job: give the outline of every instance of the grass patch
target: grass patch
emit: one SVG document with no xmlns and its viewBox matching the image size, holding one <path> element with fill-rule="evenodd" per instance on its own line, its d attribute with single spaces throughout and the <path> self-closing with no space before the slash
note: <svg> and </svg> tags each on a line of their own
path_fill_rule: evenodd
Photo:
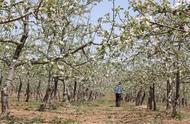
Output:
<svg viewBox="0 0 190 124">
<path fill-rule="evenodd" d="M 112 110 L 112 108 L 105 108 L 104 110 L 108 112 L 111 112 Z"/>
<path fill-rule="evenodd" d="M 114 122 L 110 120 L 109 120 L 105 123 L 108 124 L 114 124 Z"/>
<path fill-rule="evenodd" d="M 42 102 L 36 101 L 31 101 L 27 103 L 27 106 L 29 110 L 34 110 L 38 109 L 41 103 Z"/>
<path fill-rule="evenodd" d="M 2 119 L 2 122 L 9 124 L 14 124 L 18 119 L 13 116 L 9 116 L 7 117 Z"/>
<path fill-rule="evenodd" d="M 77 124 L 79 123 L 75 120 L 70 119 L 68 120 L 63 121 L 63 123 L 61 124 Z"/>
<path fill-rule="evenodd" d="M 89 112 L 87 111 L 91 111 L 95 108 L 93 108 L 93 103 L 89 101 L 83 101 L 79 102 L 73 102 L 71 105 L 73 106 L 77 113 L 83 112 L 84 113 Z"/>
<path fill-rule="evenodd" d="M 186 117 L 185 116 L 183 113 L 179 112 L 175 115 L 175 118 L 178 120 L 182 120 Z"/>
<path fill-rule="evenodd" d="M 54 118 L 56 119 L 52 120 L 51 124 L 79 124 L 79 122 L 75 120 L 71 119 L 65 120 L 63 120 L 59 118 Z"/>
<path fill-rule="evenodd" d="M 35 109 L 39 108 L 41 102 L 39 101 L 33 100 L 32 98 L 29 102 L 25 102 L 25 99 L 20 99 L 20 101 L 19 101 L 14 97 L 10 97 L 10 104 L 11 108 L 17 109 L 32 110 L 37 110 Z"/>
<path fill-rule="evenodd" d="M 31 119 L 30 122 L 31 123 L 43 123 L 45 121 L 40 117 L 35 117 Z"/>
<path fill-rule="evenodd" d="M 0 120 L 0 123 L 11 124 L 34 124 L 32 123 L 39 124 L 35 122 L 40 122 L 35 120 L 37 119 L 32 120 L 34 119 L 30 120 L 25 119 L 27 118 L 18 118 L 14 116 L 9 116 Z"/>
<path fill-rule="evenodd" d="M 92 102 L 86 101 L 80 101 L 76 102 L 72 102 L 71 105 L 75 106 L 80 107 L 82 106 L 83 108 L 84 106 L 87 107 L 92 106 Z"/>
<path fill-rule="evenodd" d="M 108 105 L 116 103 L 115 102 L 115 101 L 104 98 L 100 98 L 102 99 L 99 99 L 93 102 L 96 104 L 102 104 L 100 105 L 104 104 L 102 105 Z"/>
</svg>

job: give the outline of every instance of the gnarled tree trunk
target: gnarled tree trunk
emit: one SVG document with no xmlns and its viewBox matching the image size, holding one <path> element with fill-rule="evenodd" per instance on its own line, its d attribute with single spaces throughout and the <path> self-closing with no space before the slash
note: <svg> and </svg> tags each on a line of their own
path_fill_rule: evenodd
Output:
<svg viewBox="0 0 190 124">
<path fill-rule="evenodd" d="M 9 88 L 12 82 L 14 75 L 15 67 L 13 63 L 9 68 L 8 77 L 5 82 L 3 88 L 2 86 L 1 94 L 1 98 L 2 110 L 1 108 L 2 112 L 2 115 L 3 117 L 6 116 L 4 117 L 8 116 L 9 112 L 9 105 L 8 100 L 9 92 Z"/>
<path fill-rule="evenodd" d="M 23 18 L 23 32 L 22 36 L 20 40 L 20 44 L 17 44 L 17 46 L 14 53 L 11 63 L 8 70 L 7 78 L 1 90 L 1 96 L 2 112 L 2 117 L 7 116 L 8 116 L 9 112 L 9 110 L 8 97 L 10 92 L 9 90 L 11 86 L 12 81 L 13 81 L 15 69 L 16 68 L 17 60 L 18 60 L 24 46 L 28 36 L 29 28 L 28 24 L 29 20 L 29 16 L 28 15 Z M 25 8 L 24 13 L 27 13 L 29 9 L 30 8 Z"/>
<path fill-rule="evenodd" d="M 52 80 L 52 76 L 51 72 L 52 68 L 49 70 L 48 79 L 48 84 L 45 95 L 44 96 L 42 103 L 40 106 L 41 107 L 37 110 L 42 111 L 43 111 L 50 106 L 51 93 L 52 94 L 53 93 Z"/>
</svg>

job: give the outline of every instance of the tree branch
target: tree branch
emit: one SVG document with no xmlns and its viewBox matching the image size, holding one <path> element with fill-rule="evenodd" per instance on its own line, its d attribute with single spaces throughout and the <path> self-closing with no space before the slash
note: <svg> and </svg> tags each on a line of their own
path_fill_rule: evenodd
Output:
<svg viewBox="0 0 190 124">
<path fill-rule="evenodd" d="M 4 57 L 0 57 L 0 61 L 1 60 L 8 66 L 10 66 L 10 60 L 9 59 Z"/>
<path fill-rule="evenodd" d="M 87 43 L 81 46 L 70 52 L 68 52 L 65 54 L 59 57 L 51 58 L 46 58 L 50 60 L 46 61 L 42 61 L 36 60 L 37 61 L 33 60 L 30 61 L 32 65 L 37 65 L 44 64 L 42 65 L 47 64 L 48 64 L 53 61 L 54 62 L 58 61 L 69 56 L 70 55 L 74 54 L 79 51 L 88 46 L 92 44 L 92 42 L 88 42 L 90 43 Z M 17 64 L 16 67 L 26 64 L 28 63 L 26 62 L 21 62 Z"/>
<path fill-rule="evenodd" d="M 34 12 L 29 12 L 21 16 L 13 18 L 14 19 L 3 20 L 5 21 L 0 21 L 0 24 L 4 24 L 13 22 L 24 18 L 32 14 Z"/>
<path fill-rule="evenodd" d="M 17 45 L 21 44 L 18 42 L 13 41 L 15 40 L 10 39 L 6 39 L 0 38 L 0 42 L 5 43 L 11 43 Z"/>
<path fill-rule="evenodd" d="M 38 5 L 34 10 L 35 11 L 30 11 L 26 13 L 23 15 L 16 17 L 12 19 L 8 19 L 3 21 L 0 21 L 0 24 L 4 24 L 13 22 L 24 18 L 29 16 L 30 15 L 34 13 L 37 14 L 39 11 L 40 6 L 41 7 L 43 0 L 41 0 Z"/>
</svg>

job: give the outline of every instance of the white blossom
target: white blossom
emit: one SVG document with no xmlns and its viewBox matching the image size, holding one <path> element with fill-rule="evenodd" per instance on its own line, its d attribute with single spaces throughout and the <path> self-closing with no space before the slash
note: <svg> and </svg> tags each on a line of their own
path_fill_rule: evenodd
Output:
<svg viewBox="0 0 190 124">
<path fill-rule="evenodd" d="M 13 59 L 13 62 L 16 62 L 18 60 Z"/>
<path fill-rule="evenodd" d="M 6 45 L 5 48 L 7 49 L 11 48 L 10 47 Z"/>
<path fill-rule="evenodd" d="M 152 22 L 154 22 L 154 20 L 152 16 L 147 16 L 148 19 Z"/>
<path fill-rule="evenodd" d="M 60 64 L 57 65 L 59 69 L 63 70 L 64 68 L 64 66 L 62 65 L 58 65 Z"/>
<path fill-rule="evenodd" d="M 189 31 L 189 27 L 186 25 L 185 24 L 184 29 L 187 33 Z"/>
<path fill-rule="evenodd" d="M 10 0 L 4 0 L 5 4 L 10 5 Z"/>
</svg>

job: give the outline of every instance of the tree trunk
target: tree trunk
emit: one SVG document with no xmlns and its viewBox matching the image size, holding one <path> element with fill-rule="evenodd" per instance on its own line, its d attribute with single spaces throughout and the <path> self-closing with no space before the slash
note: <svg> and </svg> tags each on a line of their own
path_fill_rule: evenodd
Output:
<svg viewBox="0 0 190 124">
<path fill-rule="evenodd" d="M 167 91 L 167 94 L 166 92 L 167 97 L 166 104 L 166 108 L 167 110 L 170 109 L 171 105 L 170 107 L 171 97 L 170 99 L 171 95 L 170 97 L 171 91 L 171 87 L 170 82 L 171 81 L 167 80 L 167 89 L 166 87 Z"/>
<path fill-rule="evenodd" d="M 80 101 L 81 97 L 81 85 L 78 86 L 78 87 L 77 100 L 78 101 Z"/>
<path fill-rule="evenodd" d="M 75 102 L 76 98 L 76 94 L 77 86 L 77 81 L 74 82 L 74 84 L 73 95 L 73 99 Z"/>
<path fill-rule="evenodd" d="M 89 88 L 85 88 L 87 89 L 84 91 L 84 100 L 87 101 L 88 100 L 88 96 Z"/>
<path fill-rule="evenodd" d="M 91 89 L 89 95 L 88 100 L 92 100 L 93 98 L 92 97 L 93 93 Z"/>
<path fill-rule="evenodd" d="M 25 44 L 26 40 L 28 36 L 29 30 L 28 21 L 29 23 L 29 16 L 26 16 L 23 20 L 23 32 L 22 36 L 20 40 L 20 44 L 18 44 L 16 48 L 10 65 L 8 71 L 7 78 L 1 90 L 1 95 L 2 111 L 2 117 L 7 117 L 9 113 L 9 109 L 8 100 L 9 92 L 10 92 L 9 90 L 11 86 L 12 80 L 13 82 L 15 67 L 16 69 L 16 63 L 19 58 L 20 55 Z M 25 8 L 24 10 L 25 12 L 23 13 L 27 13 L 29 9 L 30 8 Z"/>
<path fill-rule="evenodd" d="M 26 97 L 25 103 L 26 102 L 28 102 L 30 97 L 30 87 L 29 78 L 28 81 L 26 91 L 26 95 L 25 93 Z"/>
<path fill-rule="evenodd" d="M 2 86 L 3 77 L 2 70 L 0 73 L 0 86 Z"/>
<path fill-rule="evenodd" d="M 137 107 L 138 105 L 139 107 L 141 100 L 140 101 L 141 97 L 142 90 L 140 89 L 137 94 L 136 98 L 135 102 L 136 100 L 135 104 Z"/>
<path fill-rule="evenodd" d="M 62 101 L 65 102 L 66 100 L 66 89 L 65 80 L 62 80 L 63 86 L 63 92 L 62 93 L 63 97 Z"/>
<path fill-rule="evenodd" d="M 54 80 L 54 88 L 53 92 L 54 94 L 54 98 L 57 99 L 57 94 L 58 82 L 58 78 L 59 80 L 58 76 L 57 76 L 53 78 Z"/>
<path fill-rule="evenodd" d="M 153 89 L 152 93 L 153 92 L 152 96 L 153 98 L 152 97 L 153 101 L 153 111 L 156 111 L 156 107 L 157 109 L 156 104 L 155 91 L 155 83 L 153 83 L 153 86 L 152 91 Z"/>
<path fill-rule="evenodd" d="M 153 83 L 152 86 L 149 87 L 149 91 L 148 102 L 147 106 L 149 110 L 151 110 L 155 111 L 156 109 L 156 105 L 155 92 L 155 83 Z"/>
<path fill-rule="evenodd" d="M 38 85 L 36 91 L 36 101 L 40 99 L 41 99 L 41 81 L 39 79 Z"/>
<path fill-rule="evenodd" d="M 144 99 L 146 95 L 145 91 L 144 90 L 143 95 L 141 99 L 140 105 L 142 105 L 144 101 Z"/>
<path fill-rule="evenodd" d="M 7 117 L 8 116 L 10 112 L 9 111 L 9 105 L 8 100 L 9 92 L 9 88 L 12 82 L 14 76 L 14 72 L 15 70 L 14 65 L 11 65 L 9 68 L 8 77 L 5 82 L 4 86 L 2 87 L 1 94 L 1 98 L 2 110 L 1 108 L 2 112 L 2 116 L 5 117 Z"/>
<path fill-rule="evenodd" d="M 61 102 L 61 94 L 59 89 L 57 93 L 58 93 L 58 101 Z"/>
<path fill-rule="evenodd" d="M 69 87 L 66 87 L 66 91 L 67 99 L 70 103 L 71 100 L 71 95 Z"/>
<path fill-rule="evenodd" d="M 175 117 L 177 113 L 177 107 L 180 94 L 179 92 L 180 88 L 180 72 L 178 68 L 176 75 L 176 92 L 175 97 L 173 103 L 172 113 L 172 117 Z"/>
<path fill-rule="evenodd" d="M 19 75 L 19 80 L 20 80 L 18 92 L 17 96 L 17 100 L 20 101 L 20 96 L 22 88 L 22 80 L 20 76 Z"/>
<path fill-rule="evenodd" d="M 152 110 L 153 106 L 152 108 L 152 86 L 149 86 L 149 93 L 147 106 L 149 110 Z"/>
<path fill-rule="evenodd" d="M 51 103 L 50 102 L 52 92 L 53 94 L 52 81 L 52 74 L 51 73 L 52 67 L 49 71 L 48 80 L 48 84 L 45 95 L 44 96 L 42 104 L 41 104 L 39 109 L 37 110 L 42 111 L 43 111 L 47 108 L 49 108 Z"/>
</svg>

